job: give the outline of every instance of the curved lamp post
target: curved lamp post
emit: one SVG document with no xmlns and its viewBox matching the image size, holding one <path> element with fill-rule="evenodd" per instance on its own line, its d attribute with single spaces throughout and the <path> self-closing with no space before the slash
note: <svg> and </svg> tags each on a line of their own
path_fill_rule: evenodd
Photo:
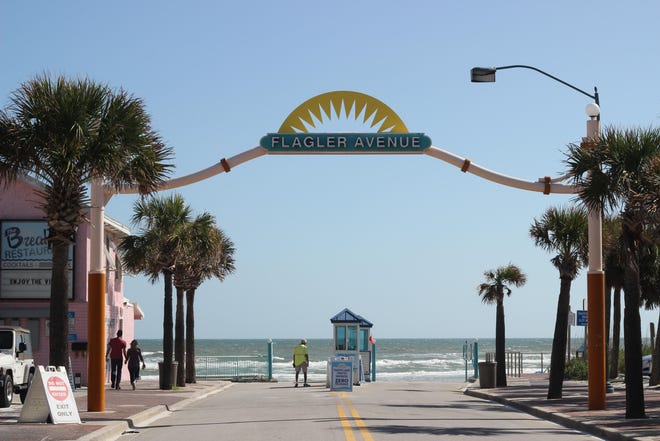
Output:
<svg viewBox="0 0 660 441">
<path fill-rule="evenodd" d="M 510 66 L 490 67 L 475 67 L 471 69 L 471 82 L 481 83 L 482 82 L 495 82 L 496 80 L 495 74 L 497 70 L 502 70 L 516 68 L 521 68 L 533 70 L 567 86 L 578 92 L 583 94 L 593 99 L 598 106 L 599 104 L 599 95 L 596 87 L 594 87 L 594 94 L 592 95 L 580 89 L 575 86 L 533 66 L 525 65 L 508 65 Z"/>
<path fill-rule="evenodd" d="M 600 211 L 590 209 L 588 215 L 588 231 L 589 247 L 588 252 L 587 299 L 589 315 L 587 328 L 589 337 L 587 345 L 588 357 L 588 388 L 589 410 L 605 410 L 606 382 L 605 306 L 604 298 L 605 276 L 602 267 L 602 223 Z M 599 96 L 596 86 L 592 95 L 550 74 L 535 67 L 526 65 L 509 65 L 497 67 L 475 67 L 471 69 L 471 81 L 479 83 L 486 82 L 495 82 L 496 71 L 505 69 L 520 68 L 533 70 L 554 80 L 594 100 L 586 109 L 587 114 L 590 118 L 587 122 L 587 136 L 583 140 L 583 145 L 599 138 L 600 132 L 600 119 Z"/>
</svg>

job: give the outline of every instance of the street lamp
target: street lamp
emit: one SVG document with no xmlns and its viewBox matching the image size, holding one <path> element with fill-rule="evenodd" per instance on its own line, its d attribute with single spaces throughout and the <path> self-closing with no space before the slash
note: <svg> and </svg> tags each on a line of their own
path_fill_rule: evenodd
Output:
<svg viewBox="0 0 660 441">
<path fill-rule="evenodd" d="M 592 95 L 580 89 L 575 86 L 560 79 L 550 74 L 535 67 L 526 65 L 508 65 L 510 66 L 490 67 L 475 67 L 471 69 L 471 82 L 479 83 L 486 82 L 496 82 L 496 71 L 515 68 L 521 68 L 533 70 L 567 86 L 580 93 L 581 93 L 594 100 L 596 105 L 600 106 L 598 92 L 596 87 L 594 87 L 594 94 Z M 597 116 L 599 119 L 599 113 Z"/>
<path fill-rule="evenodd" d="M 602 267 L 602 224 L 600 211 L 589 209 L 588 218 L 588 233 L 589 247 L 588 254 L 589 268 L 587 276 L 587 296 L 589 316 L 587 326 L 589 338 L 588 343 L 588 382 L 589 410 L 605 410 L 606 380 L 605 312 L 604 303 L 605 276 Z M 535 67 L 526 65 L 511 65 L 496 67 L 475 67 L 471 69 L 471 83 L 496 82 L 496 71 L 515 68 L 530 69 L 542 74 L 594 100 L 586 109 L 587 114 L 590 118 L 587 122 L 587 137 L 582 140 L 584 144 L 599 138 L 600 130 L 600 118 L 599 95 L 596 87 L 594 87 L 594 95 L 590 94 L 579 88 Z"/>
</svg>

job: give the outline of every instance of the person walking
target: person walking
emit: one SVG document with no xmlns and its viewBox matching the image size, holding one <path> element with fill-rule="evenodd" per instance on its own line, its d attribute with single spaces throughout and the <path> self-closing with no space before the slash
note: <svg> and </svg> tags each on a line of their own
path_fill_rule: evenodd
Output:
<svg viewBox="0 0 660 441">
<path fill-rule="evenodd" d="M 309 364 L 309 354 L 307 346 L 307 340 L 302 338 L 299 345 L 294 348 L 293 355 L 293 366 L 295 369 L 295 383 L 294 387 L 298 387 L 299 374 L 302 369 L 304 381 L 303 387 L 307 387 L 311 386 L 307 382 L 307 371 Z"/>
<path fill-rule="evenodd" d="M 131 340 L 130 347 L 126 353 L 126 363 L 128 367 L 130 378 L 130 382 L 133 390 L 136 390 L 135 381 L 139 378 L 140 366 L 140 362 L 142 362 L 142 369 L 146 368 L 145 362 L 138 344 L 137 340 Z"/>
<path fill-rule="evenodd" d="M 118 390 L 120 389 L 120 384 L 124 358 L 126 358 L 126 341 L 122 339 L 123 332 L 121 329 L 116 332 L 116 337 L 111 339 L 108 344 L 106 354 L 106 360 L 110 359 L 111 369 L 111 388 Z"/>
</svg>

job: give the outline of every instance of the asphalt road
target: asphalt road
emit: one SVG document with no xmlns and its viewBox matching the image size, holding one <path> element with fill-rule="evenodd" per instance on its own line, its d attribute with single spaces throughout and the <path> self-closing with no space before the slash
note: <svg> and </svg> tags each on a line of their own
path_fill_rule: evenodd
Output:
<svg viewBox="0 0 660 441">
<path fill-rule="evenodd" d="M 332 392 L 323 385 L 315 384 L 308 388 L 293 388 L 290 384 L 274 383 L 246 383 L 236 384 L 224 391 L 193 403 L 164 417 L 137 427 L 118 438 L 119 441 L 210 440 L 239 440 L 244 441 L 310 439 L 317 441 L 435 440 L 459 437 L 464 440 L 477 439 L 494 436 L 499 440 L 528 440 L 533 437 L 544 440 L 594 440 L 598 438 L 568 429 L 496 403 L 464 395 L 458 388 L 463 385 L 437 382 L 429 383 L 398 383 L 378 382 L 355 387 L 352 392 Z"/>
</svg>

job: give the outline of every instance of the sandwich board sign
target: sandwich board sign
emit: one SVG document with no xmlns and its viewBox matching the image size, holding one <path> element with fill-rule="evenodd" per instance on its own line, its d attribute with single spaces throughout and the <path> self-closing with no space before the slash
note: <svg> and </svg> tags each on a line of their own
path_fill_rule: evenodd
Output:
<svg viewBox="0 0 660 441">
<path fill-rule="evenodd" d="M 19 417 L 19 423 L 43 423 L 51 421 L 55 424 L 68 423 L 81 423 L 75 399 L 64 367 L 45 366 L 38 366 L 32 383 L 28 391 L 27 396 Z"/>
<path fill-rule="evenodd" d="M 352 391 L 353 381 L 352 382 L 353 364 L 352 360 L 331 360 L 331 391 Z"/>
</svg>

